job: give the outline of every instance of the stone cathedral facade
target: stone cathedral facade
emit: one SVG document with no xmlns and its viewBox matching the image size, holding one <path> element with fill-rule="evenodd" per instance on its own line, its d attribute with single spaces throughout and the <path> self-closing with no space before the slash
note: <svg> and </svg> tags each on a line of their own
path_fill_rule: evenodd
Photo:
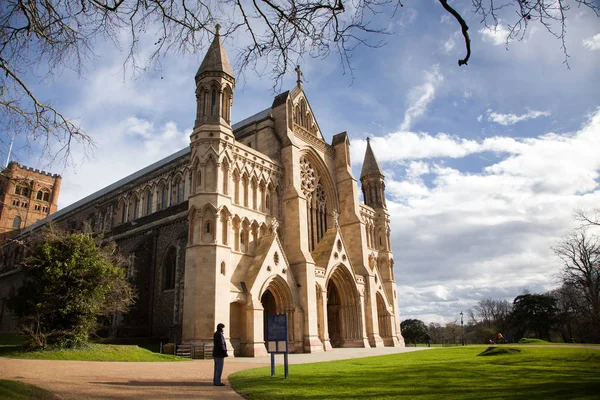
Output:
<svg viewBox="0 0 600 400">
<path fill-rule="evenodd" d="M 138 302 L 129 314 L 114 319 L 117 336 L 167 336 L 178 343 L 200 345 L 211 343 L 216 323 L 223 322 L 231 356 L 265 356 L 265 316 L 284 313 L 288 315 L 290 352 L 321 352 L 337 347 L 404 346 L 400 325 L 393 255 L 390 243 L 390 218 L 386 206 L 384 176 L 368 143 L 360 178 L 364 204 L 359 201 L 358 184 L 351 171 L 349 139 L 345 132 L 334 135 L 331 145 L 325 141 L 302 86 L 300 69 L 296 87 L 275 97 L 270 107 L 232 126 L 230 115 L 235 89 L 235 78 L 218 32 L 195 77 L 197 108 L 190 146 L 74 204 L 48 218 L 71 227 L 85 221 L 115 240 L 132 262 L 128 275 L 138 288 Z"/>
</svg>

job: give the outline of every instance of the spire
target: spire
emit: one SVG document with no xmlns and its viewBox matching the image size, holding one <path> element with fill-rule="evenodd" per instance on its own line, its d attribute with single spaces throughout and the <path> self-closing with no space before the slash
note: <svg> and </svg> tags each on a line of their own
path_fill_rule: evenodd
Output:
<svg viewBox="0 0 600 400">
<path fill-rule="evenodd" d="M 202 74 L 206 72 L 222 72 L 232 77 L 233 79 L 234 75 L 232 69 L 223 45 L 220 38 L 220 25 L 216 24 L 216 31 L 214 39 L 210 46 L 202 63 L 196 74 L 196 79 Z"/>
<path fill-rule="evenodd" d="M 382 177 L 384 176 L 382 171 L 377 161 L 370 145 L 370 138 L 367 137 L 367 147 L 360 176 L 361 181 L 365 176 L 372 175 L 379 175 Z"/>
</svg>

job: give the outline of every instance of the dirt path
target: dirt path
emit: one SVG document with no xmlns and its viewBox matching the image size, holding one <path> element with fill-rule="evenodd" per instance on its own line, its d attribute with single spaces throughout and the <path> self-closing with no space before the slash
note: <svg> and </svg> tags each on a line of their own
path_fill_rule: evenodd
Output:
<svg viewBox="0 0 600 400">
<path fill-rule="evenodd" d="M 20 381 L 38 386 L 53 392 L 64 399 L 203 399 L 238 400 L 242 398 L 232 390 L 225 378 L 226 387 L 215 387 L 212 382 L 213 360 L 196 360 L 188 362 L 102 362 L 25 360 L 0 358 L 0 378 Z M 224 378 L 235 371 L 262 366 L 256 363 L 226 362 L 223 374 Z"/>
<path fill-rule="evenodd" d="M 197 360 L 186 362 L 101 362 L 79 361 L 23 360 L 0 357 L 0 379 L 17 380 L 44 388 L 66 400 L 77 399 L 212 399 L 226 400 L 243 399 L 230 388 L 227 378 L 225 387 L 215 387 L 212 382 L 213 360 Z M 428 348 L 386 348 L 335 349 L 334 351 L 309 354 L 290 354 L 289 359 L 290 364 L 336 360 L 424 350 Z M 223 376 L 224 378 L 237 371 L 270 365 L 270 358 L 226 358 Z M 280 355 L 275 359 L 278 364 L 282 363 L 284 357 Z"/>
</svg>

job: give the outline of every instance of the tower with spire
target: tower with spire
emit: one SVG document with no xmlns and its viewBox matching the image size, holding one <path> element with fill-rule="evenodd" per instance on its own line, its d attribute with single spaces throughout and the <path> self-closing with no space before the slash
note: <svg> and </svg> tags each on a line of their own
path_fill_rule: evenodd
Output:
<svg viewBox="0 0 600 400">
<path fill-rule="evenodd" d="M 385 177 L 376 159 L 370 144 L 370 138 L 367 138 L 367 146 L 360 176 L 361 185 L 365 204 L 376 209 L 387 209 L 385 198 Z"/>
<path fill-rule="evenodd" d="M 217 324 L 229 322 L 229 298 L 221 295 L 230 291 L 228 278 L 227 267 L 231 270 L 231 247 L 223 245 L 232 242 L 230 231 L 231 188 L 227 183 L 230 179 L 230 167 L 232 160 L 231 148 L 235 141 L 231 125 L 231 109 L 235 84 L 235 80 L 231 66 L 221 40 L 220 26 L 216 25 L 215 36 L 195 76 L 197 109 L 194 128 L 190 138 L 190 149 L 189 180 L 183 184 L 189 184 L 188 211 L 188 239 L 185 262 L 184 298 L 182 335 L 184 342 L 194 345 L 212 344 L 212 335 Z"/>
</svg>

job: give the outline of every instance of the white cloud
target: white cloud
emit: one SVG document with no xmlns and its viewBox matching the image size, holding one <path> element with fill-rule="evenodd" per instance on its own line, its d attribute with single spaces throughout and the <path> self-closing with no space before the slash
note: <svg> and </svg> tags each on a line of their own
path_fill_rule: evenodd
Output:
<svg viewBox="0 0 600 400">
<path fill-rule="evenodd" d="M 584 39 L 583 41 L 583 45 L 590 50 L 600 50 L 600 33 L 599 33 L 588 39 Z"/>
<path fill-rule="evenodd" d="M 502 114 L 488 109 L 488 120 L 499 124 L 505 126 L 513 125 L 519 122 L 531 119 L 535 119 L 544 116 L 549 116 L 552 114 L 548 111 L 541 111 L 531 110 L 526 113 L 521 115 L 512 114 Z"/>
<path fill-rule="evenodd" d="M 499 46 L 507 44 L 507 39 L 510 33 L 502 24 L 498 24 L 494 29 L 493 27 L 487 28 L 483 28 L 478 31 L 482 34 L 482 39 L 486 42 L 490 43 L 495 46 Z"/>
<path fill-rule="evenodd" d="M 518 153 L 523 145 L 521 141 L 508 137 L 492 137 L 479 141 L 472 139 L 467 139 L 444 133 L 433 135 L 424 132 L 419 133 L 400 131 L 381 137 L 371 137 L 371 144 L 379 162 L 414 160 L 432 158 L 462 158 L 472 154 L 488 151 L 499 153 Z M 356 165 L 362 162 L 366 146 L 366 140 L 353 140 L 351 148 L 351 158 Z"/>
<path fill-rule="evenodd" d="M 448 53 L 454 48 L 456 43 L 452 37 L 451 37 L 446 41 L 444 42 L 443 47 L 445 52 Z"/>
<path fill-rule="evenodd" d="M 405 112 L 403 121 L 399 129 L 404 131 L 410 129 L 414 120 L 422 116 L 425 112 L 429 103 L 435 98 L 436 91 L 444 79 L 443 75 L 439 72 L 439 65 L 435 64 L 431 71 L 425 71 L 425 83 L 414 88 L 410 91 L 408 101 L 410 105 Z"/>
<path fill-rule="evenodd" d="M 577 132 L 566 134 L 550 133 L 531 138 L 516 139 L 500 137 L 474 142 L 454 137 L 451 141 L 455 149 L 453 153 L 471 155 L 477 151 L 505 149 L 492 164 L 475 171 L 449 166 L 425 158 L 407 163 L 404 178 L 395 174 L 385 180 L 389 198 L 388 205 L 394 228 L 392 235 L 400 292 L 411 293 L 404 297 L 401 304 L 404 318 L 424 316 L 440 322 L 452 322 L 452 317 L 439 319 L 439 315 L 451 315 L 451 310 L 466 310 L 481 298 L 488 297 L 511 300 L 526 288 L 536 293 L 548 290 L 557 285 L 555 278 L 560 266 L 550 247 L 573 226 L 572 215 L 574 209 L 594 209 L 600 201 L 600 161 L 596 150 L 600 145 L 600 107 Z M 440 149 L 430 135 L 420 134 L 418 147 Z M 403 144 L 397 141 L 396 148 L 402 148 Z M 432 154 L 430 150 L 424 150 L 422 154 Z"/>
<path fill-rule="evenodd" d="M 189 144 L 189 135 L 192 129 L 180 130 L 174 122 L 168 121 L 158 128 L 150 121 L 135 117 L 131 117 L 114 124 L 108 124 L 94 127 L 90 132 L 97 142 L 95 157 L 84 162 L 77 166 L 76 171 L 70 169 L 64 172 L 59 201 L 60 208 L 72 203 L 137 171 L 151 164 L 180 150 Z"/>
</svg>

